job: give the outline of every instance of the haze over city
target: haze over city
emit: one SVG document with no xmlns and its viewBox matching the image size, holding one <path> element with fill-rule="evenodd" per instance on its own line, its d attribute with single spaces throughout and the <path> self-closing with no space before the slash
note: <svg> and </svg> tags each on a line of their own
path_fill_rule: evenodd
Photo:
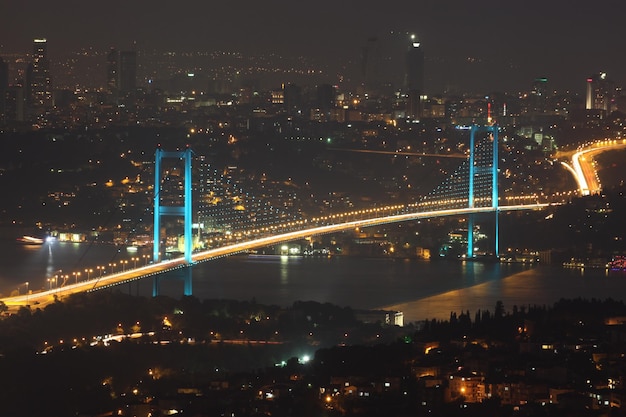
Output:
<svg viewBox="0 0 626 417">
<path fill-rule="evenodd" d="M 30 52 L 32 38 L 43 37 L 48 38 L 50 59 L 89 47 L 104 54 L 109 48 L 168 51 L 231 51 L 253 56 L 276 54 L 284 56 L 305 56 L 326 72 L 327 82 L 334 84 L 339 82 L 337 74 L 343 74 L 345 83 L 357 77 L 363 49 L 372 38 L 378 39 L 382 55 L 391 58 L 405 47 L 405 34 L 414 32 L 422 42 L 426 57 L 425 74 L 425 93 L 438 94 L 448 89 L 486 93 L 496 91 L 517 91 L 527 89 L 534 78 L 547 76 L 553 89 L 583 92 L 585 77 L 603 70 L 619 85 L 624 85 L 626 60 L 622 53 L 626 30 L 622 21 L 626 5 L 618 0 L 602 0 L 593 2 L 549 1 L 536 0 L 512 2 L 485 0 L 470 2 L 462 0 L 377 2 L 372 0 L 335 2 L 324 0 L 309 4 L 281 0 L 268 2 L 236 1 L 220 2 L 112 1 L 107 4 L 64 0 L 52 2 L 32 0 L 23 2 L 4 2 L 0 19 L 0 53 Z"/>
</svg>

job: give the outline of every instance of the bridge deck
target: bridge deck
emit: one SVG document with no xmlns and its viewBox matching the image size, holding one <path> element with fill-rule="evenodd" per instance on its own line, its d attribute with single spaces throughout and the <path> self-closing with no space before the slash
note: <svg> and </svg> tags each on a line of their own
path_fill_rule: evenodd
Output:
<svg viewBox="0 0 626 417">
<path fill-rule="evenodd" d="M 429 218 L 492 212 L 499 211 L 534 210 L 549 207 L 549 203 L 503 206 L 497 208 L 487 207 L 441 210 L 391 215 L 351 221 L 335 224 L 311 227 L 304 229 L 260 238 L 195 253 L 191 256 L 193 263 L 202 262 L 251 250 L 317 235 L 339 232 L 364 227 Z M 42 307 L 71 294 L 92 291 L 107 288 L 127 282 L 152 276 L 190 265 L 182 257 L 152 264 L 76 283 L 45 291 L 5 298 L 1 300 L 12 310 L 27 305 Z"/>
</svg>

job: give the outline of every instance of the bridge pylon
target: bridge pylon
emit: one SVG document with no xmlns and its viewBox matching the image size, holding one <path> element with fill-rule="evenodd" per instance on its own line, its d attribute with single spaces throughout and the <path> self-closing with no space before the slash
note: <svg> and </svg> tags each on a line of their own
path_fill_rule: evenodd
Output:
<svg viewBox="0 0 626 417">
<path fill-rule="evenodd" d="M 482 207 L 486 207 L 487 202 L 490 202 L 492 208 L 494 208 L 495 221 L 494 240 L 494 253 L 495 257 L 499 257 L 499 224 L 498 201 L 498 125 L 493 125 L 483 126 L 473 125 L 470 131 L 469 187 L 468 203 L 469 208 Z M 475 214 L 470 214 L 468 219 L 467 258 L 474 258 L 474 234 Z M 476 151 L 478 144 L 476 142 L 476 134 L 487 133 L 487 139 L 491 141 L 491 155 L 486 155 L 482 154 L 476 155 Z M 491 196 L 487 196 L 489 187 L 491 190 Z M 475 186 L 478 181 L 478 187 Z"/>
<path fill-rule="evenodd" d="M 158 147 L 155 153 L 154 209 L 154 227 L 153 250 L 153 260 L 155 263 L 161 261 L 160 241 L 161 243 L 161 216 L 182 216 L 184 220 L 184 231 L 183 236 L 184 242 L 184 259 L 190 266 L 184 269 L 188 270 L 183 274 L 184 286 L 184 295 L 188 296 L 192 295 L 192 277 L 191 273 L 192 255 L 192 178 L 191 170 L 192 160 L 192 150 L 188 148 L 183 151 L 165 151 Z M 182 206 L 169 206 L 161 204 L 162 191 L 161 164 L 163 158 L 176 158 L 184 160 L 184 200 Z M 153 280 L 153 296 L 159 296 L 159 282 L 162 277 L 156 275 Z"/>
</svg>

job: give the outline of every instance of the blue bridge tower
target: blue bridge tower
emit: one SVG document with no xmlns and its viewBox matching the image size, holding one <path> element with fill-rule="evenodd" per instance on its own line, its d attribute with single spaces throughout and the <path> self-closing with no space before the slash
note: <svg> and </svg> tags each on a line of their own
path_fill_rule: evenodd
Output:
<svg viewBox="0 0 626 417">
<path fill-rule="evenodd" d="M 160 249 L 161 235 L 161 216 L 183 216 L 184 220 L 184 231 L 183 235 L 184 243 L 184 258 L 188 265 L 185 269 L 183 278 L 184 282 L 184 295 L 188 296 L 192 294 L 192 278 L 191 274 L 192 256 L 192 178 L 191 170 L 192 150 L 188 148 L 183 151 L 164 151 L 158 147 L 155 154 L 154 210 L 153 262 L 159 262 L 161 253 Z M 184 160 L 184 204 L 181 206 L 166 206 L 161 204 L 162 179 L 161 176 L 161 163 L 163 158 L 176 158 Z M 153 296 L 159 295 L 159 282 L 163 277 L 156 275 L 153 281 Z"/>
<path fill-rule="evenodd" d="M 470 134 L 469 186 L 468 205 L 469 208 L 481 207 L 490 207 L 494 208 L 495 220 L 494 243 L 494 255 L 497 259 L 499 255 L 499 236 L 498 189 L 498 125 L 482 126 L 473 125 L 471 129 Z M 474 258 L 474 214 L 470 214 L 468 221 L 467 258 Z M 483 142 L 480 147 L 475 138 L 480 134 L 486 135 L 478 139 Z M 485 146 L 484 141 L 490 141 L 492 146 Z M 483 151 L 476 155 L 477 148 Z M 489 156 L 489 147 L 491 151 Z M 491 190 L 491 196 L 488 195 Z"/>
</svg>

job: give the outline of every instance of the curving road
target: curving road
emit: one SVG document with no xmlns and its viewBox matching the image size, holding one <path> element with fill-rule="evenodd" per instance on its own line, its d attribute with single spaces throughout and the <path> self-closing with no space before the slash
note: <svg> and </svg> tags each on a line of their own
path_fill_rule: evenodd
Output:
<svg viewBox="0 0 626 417">
<path fill-rule="evenodd" d="M 573 175 L 578 185 L 579 192 L 583 195 L 598 194 L 601 190 L 601 186 L 595 166 L 594 156 L 600 153 L 612 150 L 626 148 L 626 139 L 618 140 L 608 140 L 598 141 L 584 148 L 580 148 L 571 156 L 571 165 L 561 162 Z"/>
</svg>

